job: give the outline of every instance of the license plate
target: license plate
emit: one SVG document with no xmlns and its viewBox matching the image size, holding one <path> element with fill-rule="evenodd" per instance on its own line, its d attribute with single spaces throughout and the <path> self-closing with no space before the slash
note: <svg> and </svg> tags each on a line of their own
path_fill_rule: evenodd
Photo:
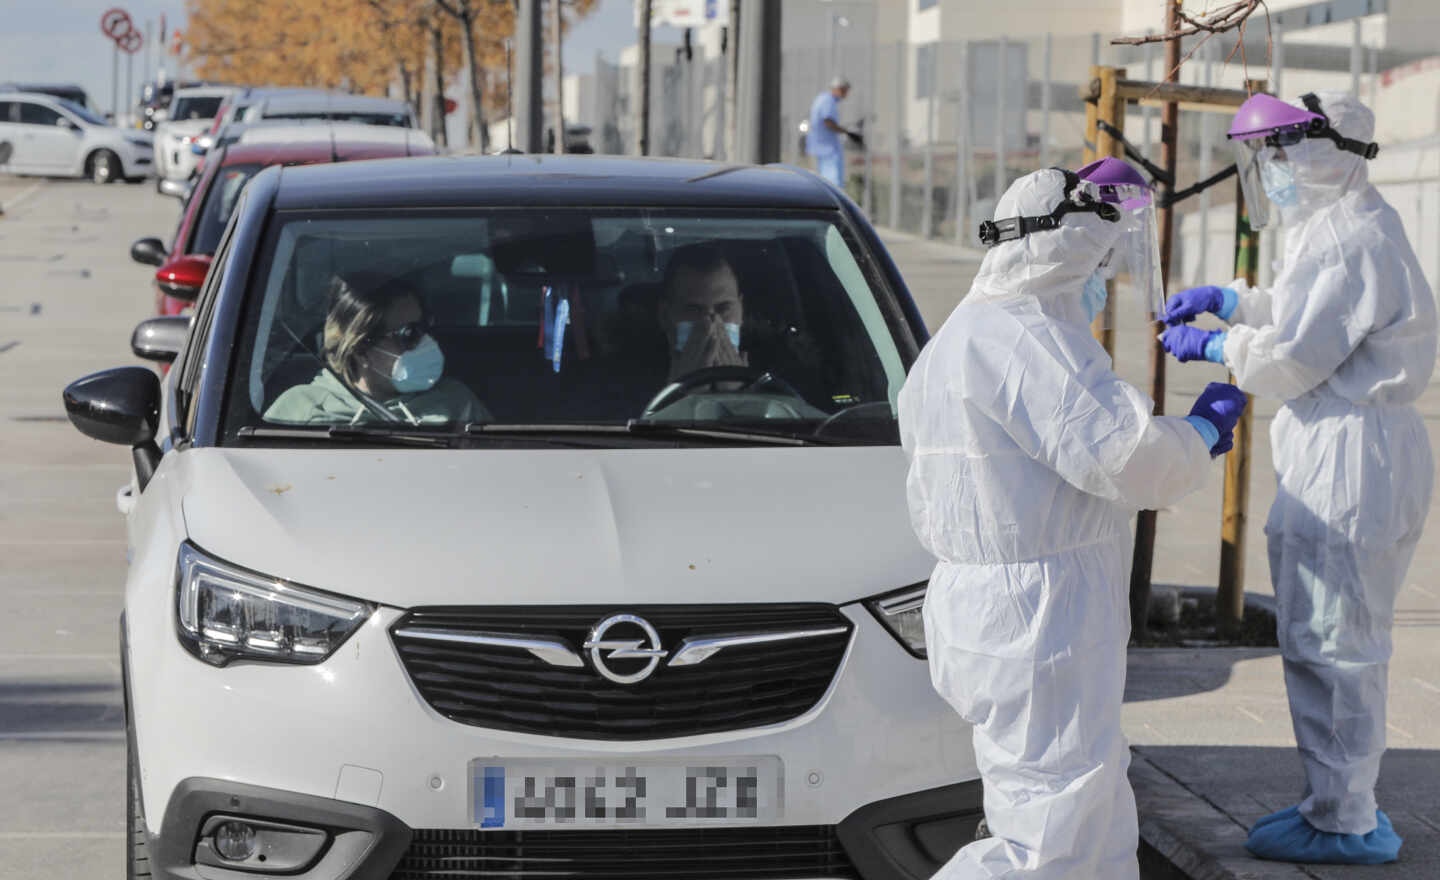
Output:
<svg viewBox="0 0 1440 880">
<path fill-rule="evenodd" d="M 771 823 L 781 818 L 783 807 L 783 777 L 781 760 L 775 756 L 758 757 L 649 759 L 631 763 L 608 763 L 573 759 L 505 761 L 478 758 L 470 763 L 470 798 L 472 822 L 482 828 L 630 825 L 682 825 Z"/>
</svg>

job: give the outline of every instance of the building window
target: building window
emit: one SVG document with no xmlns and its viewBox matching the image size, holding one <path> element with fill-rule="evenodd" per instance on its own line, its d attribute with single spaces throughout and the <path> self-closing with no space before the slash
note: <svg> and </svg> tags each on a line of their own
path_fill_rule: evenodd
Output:
<svg viewBox="0 0 1440 880">
<path fill-rule="evenodd" d="M 931 97 L 935 87 L 937 51 L 938 45 L 933 43 L 918 46 L 916 50 L 915 80 L 915 99 L 927 99 Z"/>
<path fill-rule="evenodd" d="M 923 11 L 937 6 L 939 0 L 917 0 L 917 11 Z"/>
</svg>

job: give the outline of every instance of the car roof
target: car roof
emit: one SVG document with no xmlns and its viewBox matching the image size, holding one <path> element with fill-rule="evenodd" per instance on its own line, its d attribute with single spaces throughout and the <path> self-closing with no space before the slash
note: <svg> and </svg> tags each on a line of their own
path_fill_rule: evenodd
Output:
<svg viewBox="0 0 1440 880">
<path fill-rule="evenodd" d="M 243 164 L 270 165 L 296 163 L 324 163 L 365 159 L 400 158 L 417 155 L 433 155 L 433 146 L 414 144 L 408 147 L 403 143 L 382 143 L 360 140 L 337 140 L 333 143 L 328 139 L 293 142 L 237 143 L 227 149 L 221 162 L 221 167 Z"/>
<path fill-rule="evenodd" d="M 789 165 L 748 166 L 690 160 L 596 156 L 515 155 L 453 156 L 319 166 L 286 170 L 280 180 L 274 203 L 277 210 L 390 208 L 395 207 L 515 207 L 534 206 L 567 207 L 747 208 L 835 209 L 841 205 L 836 193 L 815 175 Z"/>
<path fill-rule="evenodd" d="M 234 93 L 235 89 L 231 87 L 219 86 L 198 86 L 181 88 L 174 91 L 173 95 L 175 99 L 190 97 L 225 97 Z"/>
<path fill-rule="evenodd" d="M 402 127 L 368 125 L 362 123 L 320 120 L 304 121 L 273 120 L 268 124 L 260 124 L 247 127 L 242 131 L 239 143 L 245 145 L 267 143 L 318 141 L 357 142 L 422 147 L 433 153 L 434 144 L 429 135 L 419 130 Z"/>
<path fill-rule="evenodd" d="M 375 112 L 410 113 L 410 106 L 405 100 L 325 92 L 305 94 L 285 94 L 266 97 L 265 102 L 265 113 L 318 112 Z"/>
</svg>

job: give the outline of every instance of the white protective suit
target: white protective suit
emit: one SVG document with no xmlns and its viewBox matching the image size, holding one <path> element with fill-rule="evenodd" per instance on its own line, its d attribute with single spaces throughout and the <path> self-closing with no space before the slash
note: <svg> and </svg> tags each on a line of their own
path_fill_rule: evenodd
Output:
<svg viewBox="0 0 1440 880">
<path fill-rule="evenodd" d="M 1307 161 L 1295 163 L 1299 204 L 1281 212 L 1285 230 L 1283 267 L 1268 291 L 1233 283 L 1240 297 L 1224 347 L 1224 359 L 1244 391 L 1285 401 L 1272 424 L 1271 439 L 1279 490 L 1266 525 L 1271 576 L 1279 610 L 1278 632 L 1294 729 L 1308 779 L 1300 813 L 1315 829 L 1361 835 L 1376 828 L 1375 785 L 1385 744 L 1386 689 L 1394 603 L 1421 534 L 1431 497 L 1434 469 L 1428 435 L 1414 404 L 1431 377 L 1436 355 L 1436 304 L 1396 213 L 1368 182 L 1365 159 L 1320 139 L 1309 139 Z M 1368 142 L 1373 138 L 1374 114 L 1347 93 L 1319 92 L 1322 108 L 1340 134 Z"/>
<path fill-rule="evenodd" d="M 1120 726 L 1129 632 L 1128 580 L 1133 544 L 1129 520 L 1138 509 L 1168 506 L 1203 485 L 1212 466 L 1206 441 L 1182 418 L 1152 416 L 1152 400 L 1112 373 L 1110 358 L 1093 337 L 1080 300 L 1084 283 L 1119 237 L 1119 227 L 1090 213 L 1071 213 L 1058 228 L 997 245 L 985 257 L 973 288 L 918 357 L 898 400 L 902 442 L 909 456 L 908 495 L 913 526 L 925 547 L 938 558 L 923 610 L 933 685 L 972 725 L 990 838 L 966 845 L 935 876 L 944 880 L 987 877 L 1122 880 L 1138 878 L 1136 806 L 1127 778 L 1129 751 Z M 1046 169 L 1018 179 L 998 202 L 995 218 L 1048 214 L 1061 200 L 1063 176 Z"/>
</svg>

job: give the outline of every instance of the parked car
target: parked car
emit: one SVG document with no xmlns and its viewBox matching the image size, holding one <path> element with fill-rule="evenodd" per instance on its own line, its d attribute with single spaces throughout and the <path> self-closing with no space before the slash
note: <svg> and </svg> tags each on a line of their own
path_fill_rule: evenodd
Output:
<svg viewBox="0 0 1440 880">
<path fill-rule="evenodd" d="M 237 115 L 236 120 L 244 122 L 277 119 L 288 119 L 292 120 L 318 118 L 335 121 L 417 128 L 418 124 L 413 108 L 406 100 L 327 92 L 315 94 L 265 94 Z"/>
<path fill-rule="evenodd" d="M 208 131 L 197 139 L 191 146 L 192 152 L 202 155 L 217 144 L 221 130 L 242 116 L 249 106 L 270 95 L 324 94 L 326 90 L 298 87 L 282 87 L 272 88 L 244 87 L 237 89 L 226 99 Z"/>
<path fill-rule="evenodd" d="M 243 187 L 259 171 L 272 165 L 299 165 L 383 158 L 434 155 L 433 143 L 386 138 L 378 128 L 338 124 L 299 130 L 294 126 L 281 126 L 287 136 L 254 145 L 227 146 L 217 150 L 187 201 L 168 249 L 158 237 L 139 238 L 131 247 L 131 257 L 137 262 L 158 267 L 154 277 L 157 314 L 177 316 L 192 305 L 206 276 L 213 255 Z"/>
<path fill-rule="evenodd" d="M 88 94 L 79 85 L 73 84 L 18 82 L 0 83 L 0 92 L 15 92 L 38 93 L 64 99 L 81 107 L 89 108 Z"/>
<path fill-rule="evenodd" d="M 122 179 L 139 182 L 152 172 L 152 137 L 146 132 L 116 127 L 83 106 L 45 94 L 21 92 L 0 92 L 0 143 L 10 142 L 11 148 L 9 161 L 0 166 L 0 171 L 29 175 L 88 177 L 98 183 L 107 183 Z"/>
<path fill-rule="evenodd" d="M 169 118 L 169 109 L 175 90 L 204 86 L 208 84 L 201 81 L 183 81 L 167 80 L 147 83 L 142 86 L 141 94 L 142 126 L 146 131 L 153 131 L 157 125 Z"/>
<path fill-rule="evenodd" d="M 234 90 L 224 87 L 199 87 L 176 90 L 171 103 L 167 120 L 158 125 L 156 132 L 156 186 L 160 192 L 172 191 L 183 186 L 190 176 L 197 159 L 190 146 L 210 128 L 222 104 Z"/>
<path fill-rule="evenodd" d="M 198 300 L 196 318 L 152 318 L 135 331 L 136 353 L 175 363 L 162 388 L 151 369 L 125 366 L 83 378 L 65 389 L 66 412 L 83 433 L 130 447 L 135 472 L 125 507 L 131 559 L 120 631 L 132 803 L 127 846 L 156 878 L 238 877 L 251 870 L 297 877 L 709 877 L 718 863 L 728 878 L 925 878 L 976 830 L 982 803 L 969 730 L 930 688 L 921 607 L 932 561 L 910 530 L 894 400 L 927 333 L 896 269 L 859 209 L 806 171 L 683 161 L 529 156 L 411 159 L 263 170 L 245 185 Z M 737 323 L 747 364 L 670 375 L 677 324 L 706 311 Z M 393 383 L 431 387 L 392 398 L 376 370 Z"/>
</svg>

